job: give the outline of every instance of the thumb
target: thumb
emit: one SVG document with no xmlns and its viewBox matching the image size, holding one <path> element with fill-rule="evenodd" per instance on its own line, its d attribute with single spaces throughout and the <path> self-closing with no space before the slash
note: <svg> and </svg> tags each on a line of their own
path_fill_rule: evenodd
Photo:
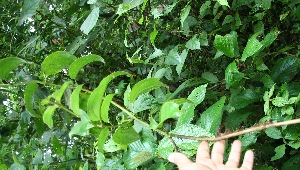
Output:
<svg viewBox="0 0 300 170">
<path fill-rule="evenodd" d="M 188 165 L 193 163 L 187 156 L 181 153 L 175 152 L 173 153 L 171 153 L 168 158 L 169 161 L 177 165 L 179 169 L 185 169 L 183 168 L 188 166 Z"/>
</svg>

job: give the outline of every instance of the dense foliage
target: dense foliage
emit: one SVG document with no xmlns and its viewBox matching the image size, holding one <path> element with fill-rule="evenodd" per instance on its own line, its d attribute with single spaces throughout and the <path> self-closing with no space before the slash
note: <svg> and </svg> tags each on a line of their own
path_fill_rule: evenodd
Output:
<svg viewBox="0 0 300 170">
<path fill-rule="evenodd" d="M 214 0 L 201 1 L 171 0 L 167 1 L 153 0 L 23 0 L 0 1 L 0 25 L 0 101 L 0 169 L 151 169 L 172 169 L 176 167 L 165 159 L 175 148 L 193 158 L 199 141 L 173 137 L 169 134 L 178 134 L 197 137 L 202 136 L 211 138 L 256 126 L 300 118 L 300 0 Z M 243 150 L 253 149 L 255 153 L 255 169 L 297 169 L 300 165 L 300 125 L 289 125 L 254 132 L 239 136 L 243 143 Z M 226 142 L 230 143 L 235 138 L 231 138 Z"/>
</svg>

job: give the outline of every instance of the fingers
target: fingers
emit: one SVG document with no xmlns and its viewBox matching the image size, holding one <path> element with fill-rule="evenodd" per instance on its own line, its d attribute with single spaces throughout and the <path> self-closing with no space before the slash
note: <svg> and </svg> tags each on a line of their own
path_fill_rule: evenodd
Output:
<svg viewBox="0 0 300 170">
<path fill-rule="evenodd" d="M 241 169 L 250 170 L 252 170 L 254 162 L 254 154 L 252 150 L 248 150 L 245 154 L 244 159 L 242 164 Z"/>
<path fill-rule="evenodd" d="M 181 153 L 176 152 L 171 154 L 170 154 L 168 158 L 169 161 L 177 165 L 179 169 L 184 169 L 184 168 L 189 166 L 190 165 L 194 163 L 188 158 L 188 157 Z"/>
<path fill-rule="evenodd" d="M 206 141 L 202 141 L 199 146 L 197 152 L 196 158 L 196 162 L 200 162 L 201 159 L 210 159 L 210 152 L 209 143 Z"/>
<path fill-rule="evenodd" d="M 225 147 L 225 141 L 223 140 L 221 141 L 219 141 L 214 144 L 211 155 L 211 159 L 215 162 L 221 164 L 223 164 L 223 159 Z"/>
<path fill-rule="evenodd" d="M 242 147 L 241 141 L 237 140 L 235 140 L 232 145 L 228 160 L 226 164 L 226 166 L 237 168 L 239 166 L 241 151 L 241 145 Z"/>
</svg>

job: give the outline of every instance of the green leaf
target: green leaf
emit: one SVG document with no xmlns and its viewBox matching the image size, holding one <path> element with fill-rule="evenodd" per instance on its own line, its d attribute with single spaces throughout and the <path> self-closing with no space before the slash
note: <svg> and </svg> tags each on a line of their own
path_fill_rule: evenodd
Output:
<svg viewBox="0 0 300 170">
<path fill-rule="evenodd" d="M 88 16 L 81 26 L 80 29 L 84 34 L 88 35 L 91 30 L 93 29 L 96 24 L 98 20 L 100 10 L 98 9 L 100 8 L 94 8 L 90 14 Z"/>
<path fill-rule="evenodd" d="M 184 49 L 186 50 L 183 50 L 180 56 L 181 59 L 180 62 L 176 67 L 176 71 L 179 76 L 180 76 L 180 75 L 182 71 L 182 69 L 184 65 L 184 63 L 188 54 L 188 50 Z"/>
<path fill-rule="evenodd" d="M 128 169 L 135 169 L 139 166 L 144 164 L 155 157 L 155 149 L 153 149 L 157 146 L 154 146 L 152 142 L 145 140 L 147 141 L 143 141 L 139 140 L 129 145 L 129 147 L 124 154 L 123 158 L 125 166 Z"/>
<path fill-rule="evenodd" d="M 50 97 L 54 98 L 55 99 L 57 103 L 61 103 L 61 99 L 64 93 L 68 87 L 70 83 L 71 85 L 72 81 L 68 81 L 64 83 L 59 90 L 55 91 L 54 93 L 49 96 Z"/>
<path fill-rule="evenodd" d="M 140 139 L 139 135 L 130 124 L 126 123 L 124 123 L 119 126 L 115 132 L 112 138 L 114 142 L 118 143 L 119 144 L 127 145 L 136 141 Z"/>
<path fill-rule="evenodd" d="M 88 56 L 84 56 L 75 60 L 70 66 L 69 70 L 69 74 L 70 78 L 75 79 L 76 79 L 77 76 L 80 70 L 86 65 L 90 63 L 95 61 L 99 61 L 103 63 L 105 63 L 104 59 L 100 56 L 96 55 L 86 55 Z"/>
<path fill-rule="evenodd" d="M 161 108 L 159 116 L 159 126 L 163 124 L 162 123 L 166 120 L 170 118 L 176 118 L 180 117 L 182 113 L 179 109 L 179 107 L 180 105 L 172 101 L 168 101 L 164 103 Z"/>
<path fill-rule="evenodd" d="M 91 94 L 87 102 L 87 107 L 88 115 L 92 122 L 93 121 L 97 121 L 101 120 L 101 113 L 100 111 L 104 94 L 106 90 L 108 83 L 117 77 L 123 75 L 130 76 L 130 74 L 126 72 L 122 71 L 118 71 L 109 75 L 102 80 L 99 85 Z"/>
<path fill-rule="evenodd" d="M 89 134 L 89 129 L 93 127 L 93 124 L 91 124 L 89 119 L 86 113 L 82 110 L 80 110 L 80 113 L 81 121 L 78 122 L 74 124 L 74 125 L 69 133 L 69 137 L 72 138 L 73 135 L 85 136 Z"/>
<path fill-rule="evenodd" d="M 288 160 L 284 162 L 282 168 L 281 166 L 281 170 L 297 170 L 300 166 L 300 154 L 297 154 L 293 156 L 288 159 Z"/>
<path fill-rule="evenodd" d="M 143 94 L 151 91 L 158 88 L 163 87 L 169 87 L 158 80 L 160 79 L 154 78 L 150 78 L 142 80 L 135 84 L 130 93 L 130 94 L 129 98 L 131 103 L 134 102 L 137 97 L 141 94 Z"/>
<path fill-rule="evenodd" d="M 218 79 L 213 73 L 209 72 L 206 72 L 202 73 L 201 77 L 207 80 L 211 83 L 217 83 L 219 80 Z"/>
<path fill-rule="evenodd" d="M 101 117 L 102 121 L 103 121 L 107 123 L 111 122 L 109 120 L 108 114 L 109 108 L 109 107 L 113 98 L 116 95 L 114 94 L 110 94 L 105 97 L 101 106 Z"/>
<path fill-rule="evenodd" d="M 0 70 L 0 79 L 5 79 L 9 77 L 11 71 L 19 66 L 20 64 L 25 63 L 25 61 L 17 57 L 6 57 L 8 58 L 4 58 L 0 60 L 1 69 Z"/>
<path fill-rule="evenodd" d="M 200 119 L 201 119 L 201 127 L 206 130 L 213 134 L 215 134 L 217 131 L 221 122 L 222 118 L 223 109 L 226 98 L 225 96 L 218 101 L 203 112 Z"/>
<path fill-rule="evenodd" d="M 101 168 L 105 166 L 105 157 L 103 153 L 99 152 L 98 151 L 96 158 L 97 169 L 103 169 Z"/>
<path fill-rule="evenodd" d="M 274 39 L 275 41 L 276 39 L 280 33 L 277 29 L 273 29 L 270 33 L 267 34 L 261 43 L 262 43 L 264 48 L 268 47 L 269 46 L 273 43 Z"/>
<path fill-rule="evenodd" d="M 223 53 L 227 56 L 231 58 L 233 58 L 235 54 L 235 37 L 230 34 L 226 34 L 225 36 L 217 35 L 215 36 L 214 45 L 215 48 Z"/>
<path fill-rule="evenodd" d="M 52 106 L 48 106 L 46 110 L 43 115 L 43 120 L 45 124 L 47 124 L 50 129 L 54 128 L 53 127 L 53 121 L 52 116 L 54 113 L 54 112 L 58 107 L 58 105 L 54 105 Z"/>
<path fill-rule="evenodd" d="M 98 142 L 97 147 L 98 145 L 98 151 L 103 153 L 103 151 L 104 145 L 110 133 L 109 129 L 107 128 L 109 127 L 104 127 L 101 131 L 101 132 L 98 138 Z"/>
<path fill-rule="evenodd" d="M 182 11 L 180 15 L 180 18 L 181 26 L 184 27 L 183 23 L 184 25 L 184 22 L 188 16 L 190 12 L 191 8 L 191 6 L 190 5 L 186 5 L 184 9 Z"/>
<path fill-rule="evenodd" d="M 265 132 L 267 135 L 269 137 L 273 139 L 279 139 L 283 138 L 282 135 L 281 131 L 279 129 L 275 128 L 269 128 L 265 130 Z"/>
<path fill-rule="evenodd" d="M 39 87 L 37 83 L 35 82 L 33 82 L 29 84 L 25 87 L 24 98 L 25 106 L 26 108 L 29 112 L 31 116 L 36 117 L 42 117 L 34 111 L 33 104 L 33 99 L 34 95 L 38 88 Z"/>
<path fill-rule="evenodd" d="M 185 124 L 183 125 L 175 128 L 174 130 L 170 131 L 171 134 L 175 134 L 182 135 L 198 137 L 214 137 L 214 135 L 202 128 L 198 126 L 190 124 Z M 175 137 L 173 137 L 173 139 L 176 145 L 181 149 L 182 153 L 186 154 L 189 156 L 193 156 L 196 152 L 199 145 L 199 142 L 195 140 L 184 139 L 180 139 Z M 158 151 L 158 155 L 166 160 L 172 152 L 174 152 L 174 146 L 170 139 L 166 137 L 165 137 L 159 142 Z"/>
<path fill-rule="evenodd" d="M 80 105 L 79 96 L 83 85 L 79 85 L 79 87 L 78 85 L 72 93 L 70 97 L 70 106 L 73 111 L 74 115 L 78 117 L 80 117 L 80 113 L 79 108 L 80 110 L 79 103 Z"/>
<path fill-rule="evenodd" d="M 292 56 L 286 56 L 286 57 L 278 59 L 275 64 L 275 65 L 271 70 L 271 78 L 275 81 L 273 82 L 280 83 L 289 82 L 293 77 L 299 73 L 300 69 L 300 61 L 299 59 Z"/>
<path fill-rule="evenodd" d="M 41 67 L 41 71 L 47 76 L 58 73 L 62 70 L 66 68 L 73 62 L 76 60 L 76 57 L 70 53 L 63 51 L 59 51 L 55 52 L 46 57 L 44 61 L 42 62 Z"/>
<path fill-rule="evenodd" d="M 244 74 L 239 72 L 235 62 L 231 62 L 233 63 L 229 64 L 225 71 L 226 88 L 228 89 L 229 87 L 233 86 L 238 83 L 239 83 L 242 78 L 243 80 Z"/>
<path fill-rule="evenodd" d="M 154 42 L 156 37 L 158 33 L 158 31 L 157 31 L 155 26 L 154 25 L 154 29 L 150 34 L 150 40 L 153 46 L 155 47 L 155 42 Z"/>
<path fill-rule="evenodd" d="M 185 46 L 189 49 L 191 50 L 195 50 L 200 49 L 198 50 L 202 49 L 200 47 L 200 42 L 196 35 L 194 35 L 186 44 Z"/>
<path fill-rule="evenodd" d="M 19 163 L 14 163 L 10 166 L 10 170 L 26 170 L 26 167 L 23 165 Z"/>
<path fill-rule="evenodd" d="M 156 103 L 157 105 L 157 100 L 151 95 L 146 93 L 146 94 L 139 95 L 139 97 L 135 100 L 133 104 L 132 103 L 130 104 L 134 107 L 133 108 L 129 108 L 132 112 L 136 113 L 146 110 L 151 109 Z"/>
<path fill-rule="evenodd" d="M 289 104 L 289 101 L 283 97 L 277 97 L 279 96 L 275 97 L 276 98 L 272 99 L 272 103 L 274 106 L 281 107 L 286 106 L 284 105 Z"/>
<path fill-rule="evenodd" d="M 38 165 L 36 164 L 42 164 L 43 154 L 41 150 L 39 148 L 35 156 L 32 161 L 32 164 Z"/>
<path fill-rule="evenodd" d="M 220 4 L 225 6 L 230 7 L 227 1 L 228 0 L 217 0 Z"/>
<path fill-rule="evenodd" d="M 207 10 L 208 12 L 211 6 L 211 1 L 207 1 L 201 5 L 199 13 L 201 19 L 205 17 L 205 15 L 208 13 Z"/>
<path fill-rule="evenodd" d="M 271 161 L 277 160 L 283 157 L 284 156 L 286 147 L 285 144 L 283 144 L 281 145 L 276 147 L 275 150 L 275 154 L 271 159 Z"/>
<path fill-rule="evenodd" d="M 55 135 L 54 135 L 51 142 L 53 146 L 53 153 L 60 156 L 63 156 L 64 153 L 62 149 L 63 148 L 61 144 L 60 143 L 60 142 Z"/>
<path fill-rule="evenodd" d="M 258 100 L 258 96 L 256 92 L 255 91 L 250 89 L 247 89 L 243 91 L 239 94 L 237 96 L 231 97 L 230 104 L 232 106 L 236 109 L 240 109 L 245 107 L 254 102 Z"/>
<path fill-rule="evenodd" d="M 143 4 L 144 0 L 136 0 L 132 1 L 124 1 L 124 3 L 123 3 L 118 6 L 118 10 L 117 10 L 116 14 L 120 15 L 142 4 Z"/>
<path fill-rule="evenodd" d="M 40 0 L 24 0 L 23 4 L 22 9 L 19 20 L 17 24 L 18 26 L 22 25 L 25 20 L 31 17 L 35 14 L 37 9 L 39 6 Z"/>
<path fill-rule="evenodd" d="M 249 39 L 243 52 L 241 60 L 244 61 L 249 57 L 252 56 L 260 50 L 263 46 L 263 44 L 256 39 L 257 35 L 256 34 L 254 35 Z"/>
</svg>

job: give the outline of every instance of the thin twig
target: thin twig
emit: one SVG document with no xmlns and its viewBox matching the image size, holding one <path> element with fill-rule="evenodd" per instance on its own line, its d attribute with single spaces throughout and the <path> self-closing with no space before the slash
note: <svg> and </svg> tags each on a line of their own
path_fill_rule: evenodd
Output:
<svg viewBox="0 0 300 170">
<path fill-rule="evenodd" d="M 257 131 L 259 131 L 270 128 L 282 126 L 295 124 L 299 124 L 300 122 L 300 118 L 298 119 L 290 120 L 281 122 L 265 124 L 262 124 L 258 126 L 254 126 L 250 128 L 243 130 L 235 132 L 217 137 L 213 138 L 203 137 L 198 137 L 190 136 L 175 134 L 170 134 L 171 137 L 194 140 L 203 141 L 218 141 L 234 137 Z"/>
</svg>

